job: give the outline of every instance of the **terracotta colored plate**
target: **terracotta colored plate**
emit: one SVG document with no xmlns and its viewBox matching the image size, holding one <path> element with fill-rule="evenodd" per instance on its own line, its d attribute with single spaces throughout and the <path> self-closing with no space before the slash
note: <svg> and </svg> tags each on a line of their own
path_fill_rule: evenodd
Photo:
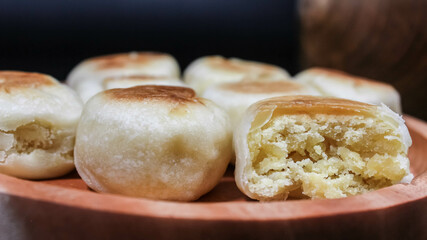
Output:
<svg viewBox="0 0 427 240">
<path fill-rule="evenodd" d="M 63 178 L 43 181 L 27 181 L 0 174 L 0 239 L 38 238 L 43 239 L 71 239 L 82 238 L 100 239 L 123 238 L 164 239 L 174 238 L 187 239 L 212 239 L 225 238 L 229 239 L 262 238 L 274 239 L 293 238 L 364 239 L 368 238 L 383 239 L 427 239 L 427 123 L 411 117 L 405 117 L 414 143 L 410 150 L 411 169 L 416 178 L 408 185 L 400 184 L 362 195 L 347 198 L 330 200 L 294 200 L 279 202 L 262 203 L 250 200 L 240 193 L 234 182 L 232 169 L 229 169 L 219 185 L 211 192 L 196 202 L 186 203 L 147 200 L 107 194 L 91 192 L 75 172 Z"/>
</svg>

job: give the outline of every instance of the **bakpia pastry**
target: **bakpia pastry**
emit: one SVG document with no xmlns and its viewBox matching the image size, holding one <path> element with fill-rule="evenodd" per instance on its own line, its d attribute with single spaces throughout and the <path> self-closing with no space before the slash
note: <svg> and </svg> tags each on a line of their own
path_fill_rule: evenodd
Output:
<svg viewBox="0 0 427 240">
<path fill-rule="evenodd" d="M 212 189 L 217 184 L 224 173 L 231 157 L 231 135 L 229 129 L 229 119 L 225 112 L 209 100 L 195 97 L 195 92 L 190 88 L 167 86 L 155 86 L 148 85 L 129 88 L 108 90 L 98 94 L 89 100 L 85 106 L 77 132 L 75 152 L 75 162 L 78 172 L 87 185 L 96 191 L 120 194 L 131 196 L 155 199 L 185 201 L 195 200 Z"/>
<path fill-rule="evenodd" d="M 76 93 L 50 76 L 44 74 L 12 71 L 0 71 L 0 173 L 27 179 L 40 179 L 57 177 L 65 174 L 74 169 L 73 155 L 75 132 L 82 109 L 82 103 Z"/>
<path fill-rule="evenodd" d="M 221 56 L 206 56 L 195 60 L 187 67 L 184 73 L 184 81 L 194 89 L 201 96 L 206 89 L 207 88 L 215 84 L 229 82 L 237 82 L 244 79 L 249 80 L 276 81 L 290 78 L 289 74 L 283 69 L 277 66 L 253 61 L 250 61 L 233 58 L 227 59 Z"/>
<path fill-rule="evenodd" d="M 390 85 L 385 83 L 350 75 L 344 72 L 323 68 L 311 68 L 300 73 L 295 76 L 295 80 L 301 82 L 308 84 L 314 87 L 325 96 L 337 97 L 379 105 L 383 103 L 396 112 L 400 114 L 402 113 L 399 93 Z"/>
<path fill-rule="evenodd" d="M 102 82 L 105 78 L 135 75 L 146 75 L 172 77 L 178 78 L 180 74 L 179 66 L 176 60 L 169 54 L 150 52 L 130 52 L 96 57 L 85 60 L 76 66 L 69 74 L 66 81 L 81 97 L 84 102 L 97 93 L 103 91 Z"/>
<path fill-rule="evenodd" d="M 224 109 L 229 114 L 233 130 L 238 124 L 243 114 L 248 107 L 254 103 L 267 98 L 290 95 L 319 95 L 319 93 L 313 88 L 305 84 L 287 80 L 282 81 L 270 81 L 266 82 L 248 81 L 244 81 L 218 84 L 210 87 L 204 92 L 203 97 L 211 100 Z"/>
<path fill-rule="evenodd" d="M 174 86 L 178 86 L 187 87 L 180 79 L 173 77 L 158 76 L 142 75 L 130 75 L 132 76 L 113 77 L 107 78 L 103 80 L 102 84 L 104 90 L 107 90 L 115 88 L 128 88 L 136 86 L 145 85 L 159 85 Z"/>
<path fill-rule="evenodd" d="M 384 105 L 378 106 L 344 99 L 308 96 L 286 96 L 263 100 L 251 106 L 246 113 L 234 135 L 234 142 L 236 153 L 236 162 L 235 177 L 237 185 L 241 191 L 251 198 L 261 200 L 282 200 L 287 198 L 290 193 L 299 193 L 310 198 L 339 198 L 363 193 L 398 183 L 409 183 L 413 177 L 409 170 L 408 149 L 412 142 L 410 136 L 402 118 Z"/>
</svg>

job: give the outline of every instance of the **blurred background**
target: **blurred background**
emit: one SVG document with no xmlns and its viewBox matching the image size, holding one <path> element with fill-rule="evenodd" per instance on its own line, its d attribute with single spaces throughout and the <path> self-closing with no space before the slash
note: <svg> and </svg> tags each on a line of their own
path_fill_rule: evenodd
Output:
<svg viewBox="0 0 427 240">
<path fill-rule="evenodd" d="M 350 73 L 387 82 L 394 85 L 402 95 L 404 112 L 426 120 L 427 84 L 427 0 L 366 0 L 352 1 L 330 0 L 208 0 L 204 1 L 190 0 L 124 0 L 116 1 L 94 0 L 89 1 L 77 0 L 1 0 L 0 5 L 0 69 L 31 71 L 46 73 L 63 80 L 71 69 L 83 59 L 94 56 L 135 50 L 167 52 L 176 57 L 183 69 L 193 60 L 201 56 L 214 54 L 272 63 L 285 68 L 292 74 L 310 66 L 321 66 L 341 69 Z"/>
</svg>

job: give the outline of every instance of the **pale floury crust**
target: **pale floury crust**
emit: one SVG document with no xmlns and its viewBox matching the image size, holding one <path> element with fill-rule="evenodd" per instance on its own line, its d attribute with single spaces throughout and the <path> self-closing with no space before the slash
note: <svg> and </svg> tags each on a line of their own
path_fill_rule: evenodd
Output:
<svg viewBox="0 0 427 240">
<path fill-rule="evenodd" d="M 0 114 L 2 118 L 0 122 L 0 172 L 21 178 L 38 179 L 57 177 L 69 172 L 74 168 L 72 151 L 74 146 L 75 131 L 82 109 L 82 103 L 76 93 L 50 76 L 44 74 L 13 71 L 0 71 Z"/>
<path fill-rule="evenodd" d="M 372 104 L 379 105 L 383 103 L 396 112 L 400 114 L 402 113 L 401 109 L 400 96 L 394 87 L 385 83 L 351 75 L 341 71 L 324 68 L 310 68 L 298 74 L 294 77 L 297 81 L 306 83 L 314 87 L 325 96 L 337 97 L 370 103 Z"/>
<path fill-rule="evenodd" d="M 179 66 L 176 60 L 171 55 L 163 53 L 147 52 L 130 52 L 96 57 L 85 60 L 76 66 L 69 74 L 66 81 L 81 97 L 84 102 L 97 93 L 105 90 L 103 87 L 103 83 L 104 79 L 109 78 L 138 75 L 159 76 L 175 78 L 179 78 L 180 74 Z"/>
<path fill-rule="evenodd" d="M 398 135 L 392 139 L 400 141 L 404 156 L 396 158 L 402 169 L 407 174 L 399 181 L 403 183 L 409 183 L 413 177 L 409 170 L 409 161 L 406 156 L 408 149 L 411 145 L 412 141 L 403 119 L 397 114 L 384 105 L 379 106 L 348 100 L 335 98 L 308 96 L 283 96 L 263 100 L 252 105 L 245 113 L 239 125 L 234 132 L 234 137 L 233 141 L 236 154 L 235 180 L 237 185 L 241 191 L 251 198 L 261 200 L 276 200 L 285 199 L 291 192 L 287 191 L 283 192 L 281 196 L 266 196 L 260 189 L 254 188 L 251 179 L 255 171 L 251 157 L 251 153 L 248 146 L 248 134 L 255 129 L 259 129 L 264 126 L 271 120 L 279 116 L 313 116 L 317 114 L 321 114 L 327 116 L 331 119 L 338 119 L 342 116 L 353 116 L 360 119 L 365 118 L 378 119 L 394 129 Z"/>
<path fill-rule="evenodd" d="M 148 85 L 124 89 L 112 89 L 96 95 L 86 105 L 78 128 L 75 151 L 76 167 L 83 180 L 93 189 L 100 192 L 114 193 L 137 197 L 168 200 L 189 201 L 197 199 L 209 191 L 217 184 L 224 173 L 231 157 L 231 137 L 228 117 L 226 113 L 209 100 L 197 97 L 192 89 L 182 87 L 164 86 L 152 86 Z"/>
<path fill-rule="evenodd" d="M 234 58 L 227 59 L 220 56 L 207 56 L 196 59 L 188 66 L 184 73 L 184 81 L 192 87 L 200 96 L 210 86 L 221 83 L 242 81 L 244 78 L 248 81 L 277 81 L 290 78 L 289 74 L 283 69 L 277 66 L 253 61 L 250 61 Z"/>
</svg>

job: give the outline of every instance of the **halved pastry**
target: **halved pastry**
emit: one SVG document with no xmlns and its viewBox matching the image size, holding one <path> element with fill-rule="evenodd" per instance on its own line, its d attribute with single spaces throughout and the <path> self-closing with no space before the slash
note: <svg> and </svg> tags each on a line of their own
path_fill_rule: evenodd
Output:
<svg viewBox="0 0 427 240">
<path fill-rule="evenodd" d="M 76 129 L 82 110 L 82 102 L 73 90 L 62 84 L 52 77 L 44 74 L 14 71 L 0 71 L 0 173 L 2 173 L 21 178 L 32 179 L 40 179 L 58 177 L 63 175 L 74 169 L 73 154 Z"/>
<path fill-rule="evenodd" d="M 344 99 L 308 96 L 287 96 L 263 100 L 253 105 L 247 110 L 234 134 L 234 143 L 236 154 L 236 165 L 235 174 L 236 182 L 241 191 L 251 198 L 261 200 L 284 200 L 291 194 L 296 194 L 311 198 L 339 198 L 367 192 L 398 183 L 409 183 L 413 177 L 409 170 L 408 149 L 412 142 L 410 136 L 402 118 L 384 105 L 378 106 Z"/>
</svg>

